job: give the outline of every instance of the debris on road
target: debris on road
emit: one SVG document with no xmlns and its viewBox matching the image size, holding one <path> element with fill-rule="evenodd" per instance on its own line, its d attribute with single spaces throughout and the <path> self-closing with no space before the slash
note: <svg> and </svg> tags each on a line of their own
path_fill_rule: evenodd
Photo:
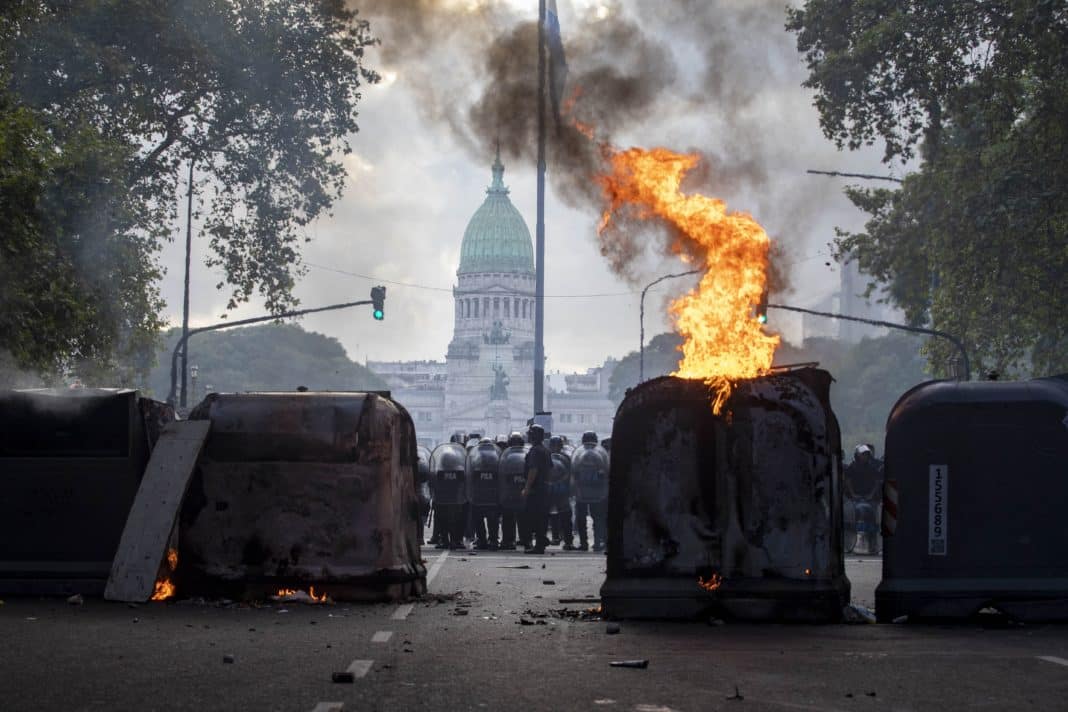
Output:
<svg viewBox="0 0 1068 712">
<path fill-rule="evenodd" d="M 708 625 L 717 627 L 725 625 L 725 621 L 719 618 L 713 617 L 708 620 Z"/>
<path fill-rule="evenodd" d="M 80 594 L 75 594 L 66 599 L 68 604 L 76 606 L 84 605 L 84 597 Z"/>
<path fill-rule="evenodd" d="M 851 604 L 843 607 L 843 622 L 850 624 L 872 624 L 876 623 L 876 616 L 871 610 L 864 606 L 857 604 Z"/>
<path fill-rule="evenodd" d="M 908 622 L 909 615 L 905 614 L 907 615 L 902 615 L 897 617 L 892 620 L 892 623 L 897 624 L 903 624 Z"/>
<path fill-rule="evenodd" d="M 530 565 L 524 565 L 513 565 L 499 566 L 496 568 L 503 569 L 517 569 L 528 570 L 532 568 Z"/>
<path fill-rule="evenodd" d="M 232 654 L 228 654 L 223 656 L 223 663 L 228 664 L 232 664 L 235 662 L 235 658 Z"/>
<path fill-rule="evenodd" d="M 518 624 L 525 626 L 533 626 L 535 622 L 526 618 L 521 618 L 518 622 Z"/>
<path fill-rule="evenodd" d="M 611 667 L 647 669 L 649 662 L 646 658 L 641 660 L 635 660 L 613 661 L 609 663 Z"/>
<path fill-rule="evenodd" d="M 727 700 L 732 700 L 739 701 L 744 700 L 744 696 L 740 694 L 738 686 L 736 684 L 734 695 L 726 697 Z"/>
<path fill-rule="evenodd" d="M 621 626 L 617 623 L 608 623 L 606 626 L 606 634 L 611 635 L 619 634 L 621 631 Z"/>
<path fill-rule="evenodd" d="M 589 597 L 587 598 L 563 598 L 558 600 L 559 603 L 564 604 L 601 604 L 601 598 L 595 598 Z"/>
<path fill-rule="evenodd" d="M 349 684 L 354 683 L 355 677 L 354 673 L 350 671 L 344 671 L 340 672 L 333 672 L 331 676 L 332 683 L 344 683 Z"/>
<path fill-rule="evenodd" d="M 543 585 L 555 585 L 555 580 L 549 579 L 543 580 Z"/>
</svg>

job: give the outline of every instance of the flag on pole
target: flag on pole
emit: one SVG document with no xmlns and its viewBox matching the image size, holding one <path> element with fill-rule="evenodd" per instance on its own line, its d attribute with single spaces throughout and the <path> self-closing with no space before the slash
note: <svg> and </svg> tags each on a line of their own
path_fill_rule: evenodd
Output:
<svg viewBox="0 0 1068 712">
<path fill-rule="evenodd" d="M 564 53 L 564 48 L 561 35 L 558 11 L 556 0 L 548 0 L 545 21 L 545 35 L 548 52 L 548 83 L 553 114 L 558 124 L 561 119 L 561 110 L 568 69 Z"/>
</svg>

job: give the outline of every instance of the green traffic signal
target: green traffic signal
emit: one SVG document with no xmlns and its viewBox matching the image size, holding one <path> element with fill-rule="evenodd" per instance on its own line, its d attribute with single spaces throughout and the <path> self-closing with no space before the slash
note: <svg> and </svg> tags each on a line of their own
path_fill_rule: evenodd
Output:
<svg viewBox="0 0 1068 712">
<path fill-rule="evenodd" d="M 371 298 L 373 310 L 372 313 L 374 319 L 379 321 L 384 320 L 384 302 L 386 290 L 384 286 L 376 286 L 371 288 Z"/>
</svg>

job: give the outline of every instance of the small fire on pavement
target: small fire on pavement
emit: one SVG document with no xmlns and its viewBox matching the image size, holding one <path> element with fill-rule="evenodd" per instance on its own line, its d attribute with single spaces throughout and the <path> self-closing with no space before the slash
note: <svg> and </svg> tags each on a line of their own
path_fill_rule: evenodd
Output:
<svg viewBox="0 0 1068 712">
<path fill-rule="evenodd" d="M 174 597 L 175 593 L 175 586 L 171 578 L 178 565 L 178 553 L 176 549 L 172 548 L 168 548 L 166 556 L 165 566 L 162 569 L 155 583 L 154 593 L 151 598 L 152 601 L 162 601 Z"/>
<path fill-rule="evenodd" d="M 699 576 L 698 579 L 698 585 L 703 589 L 707 591 L 715 591 L 720 588 L 723 582 L 723 577 L 719 574 L 714 572 L 706 579 Z"/>
<path fill-rule="evenodd" d="M 283 602 L 300 602 L 312 604 L 319 604 L 330 603 L 331 601 L 326 593 L 316 594 L 314 586 L 310 586 L 307 592 L 298 589 L 284 588 L 279 589 L 271 598 L 276 601 Z"/>
</svg>

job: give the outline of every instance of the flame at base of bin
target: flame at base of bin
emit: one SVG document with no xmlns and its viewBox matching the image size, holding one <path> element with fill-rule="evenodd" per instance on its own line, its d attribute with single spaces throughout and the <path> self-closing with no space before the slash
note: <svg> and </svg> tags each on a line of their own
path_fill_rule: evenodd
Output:
<svg viewBox="0 0 1068 712">
<path fill-rule="evenodd" d="M 673 239 L 669 249 L 686 263 L 700 265 L 706 270 L 697 287 L 671 303 L 670 310 L 677 331 L 683 338 L 681 362 L 675 376 L 703 380 L 714 390 L 713 409 L 717 414 L 731 392 L 733 382 L 761 375 L 769 371 L 780 338 L 765 333 L 760 319 L 752 311 L 766 293 L 770 238 L 758 222 L 746 213 L 729 212 L 724 201 L 700 194 L 682 194 L 680 187 L 687 174 L 699 163 L 699 155 L 677 153 L 664 148 L 616 150 L 605 148 L 610 171 L 598 177 L 607 202 L 599 232 L 607 241 L 620 211 L 627 210 L 627 217 L 659 221 L 672 229 Z"/>
<path fill-rule="evenodd" d="M 176 590 L 175 586 L 171 578 L 176 570 L 178 563 L 178 553 L 176 549 L 172 548 L 168 548 L 164 567 L 155 583 L 155 587 L 151 600 L 156 601 L 162 601 L 174 597 Z"/>
</svg>

